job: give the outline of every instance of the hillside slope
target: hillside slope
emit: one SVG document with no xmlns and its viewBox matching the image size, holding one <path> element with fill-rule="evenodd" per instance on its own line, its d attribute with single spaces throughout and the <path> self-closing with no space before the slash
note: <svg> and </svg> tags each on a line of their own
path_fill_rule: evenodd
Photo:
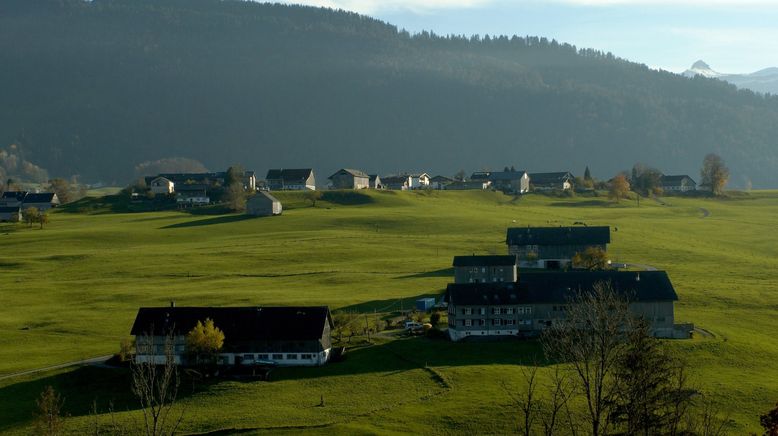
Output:
<svg viewBox="0 0 778 436">
<path fill-rule="evenodd" d="M 446 174 L 465 169 L 495 168 L 510 165 L 537 171 L 569 169 L 579 173 L 589 164 L 597 176 L 606 177 L 639 161 L 696 177 L 704 153 L 719 152 L 732 167 L 736 184 L 751 179 L 756 187 L 773 185 L 778 162 L 778 99 L 757 96 L 719 81 L 660 72 L 604 54 L 538 38 L 443 38 L 427 34 L 413 36 L 369 17 L 323 9 L 213 0 L 8 0 L 0 4 L 0 72 L 0 144 L 17 143 L 32 161 L 56 175 L 80 174 L 88 180 L 127 182 L 138 163 L 176 155 L 196 159 L 213 169 L 239 162 L 262 173 L 268 167 L 313 166 L 321 179 L 343 165 L 382 173 L 417 169 Z"/>
</svg>

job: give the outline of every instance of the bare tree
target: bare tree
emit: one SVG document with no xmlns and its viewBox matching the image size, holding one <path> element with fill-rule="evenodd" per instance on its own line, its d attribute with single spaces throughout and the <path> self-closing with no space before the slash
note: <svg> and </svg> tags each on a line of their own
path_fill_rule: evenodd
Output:
<svg viewBox="0 0 778 436">
<path fill-rule="evenodd" d="M 141 349 L 131 365 L 132 379 L 132 390 L 139 401 L 143 415 L 143 431 L 148 436 L 156 436 L 173 435 L 183 420 L 185 409 L 181 407 L 175 408 L 180 384 L 180 378 L 174 358 L 174 346 L 173 333 L 171 332 L 165 336 L 163 344 L 157 345 L 153 336 L 149 334 L 142 337 L 138 344 Z M 158 348 L 162 346 L 164 362 L 159 363 L 154 360 Z"/>
<path fill-rule="evenodd" d="M 574 372 L 578 388 L 585 401 L 588 421 L 589 433 L 596 436 L 606 433 L 609 426 L 609 413 L 616 394 L 613 376 L 618 364 L 618 360 L 625 347 L 624 332 L 628 330 L 631 319 L 627 302 L 618 296 L 609 283 L 597 283 L 590 292 L 579 292 L 570 300 L 565 321 L 555 323 L 544 332 L 542 343 L 546 356 L 569 364 Z"/>
<path fill-rule="evenodd" d="M 550 398 L 548 404 L 543 407 L 540 414 L 540 419 L 543 429 L 544 436 L 553 436 L 561 425 L 564 418 L 563 412 L 568 411 L 568 402 L 574 392 L 572 383 L 568 376 L 561 370 L 559 365 L 556 365 L 552 376 L 550 390 Z M 574 434 L 577 433 L 573 430 L 568 433 Z"/>
<path fill-rule="evenodd" d="M 37 407 L 34 424 L 35 430 L 35 434 L 46 436 L 54 436 L 62 434 L 63 430 L 62 409 L 65 400 L 54 390 L 52 386 L 47 386 L 41 394 L 36 403 Z"/>
<path fill-rule="evenodd" d="M 537 396 L 537 366 L 522 367 L 522 373 L 525 385 L 523 393 L 519 394 L 515 394 L 513 388 L 503 382 L 503 389 L 509 396 L 519 409 L 520 415 L 520 420 L 518 425 L 519 433 L 528 436 L 534 434 L 533 429 L 539 406 Z"/>
</svg>

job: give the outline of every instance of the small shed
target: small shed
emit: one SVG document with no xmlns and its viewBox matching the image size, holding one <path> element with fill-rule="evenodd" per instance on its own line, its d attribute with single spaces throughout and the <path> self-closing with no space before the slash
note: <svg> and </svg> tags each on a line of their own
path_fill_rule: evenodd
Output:
<svg viewBox="0 0 778 436">
<path fill-rule="evenodd" d="M 434 307 L 437 301 L 433 298 L 421 298 L 423 299 L 418 299 L 416 302 L 416 309 L 419 311 L 424 312 L 428 311 Z"/>
<path fill-rule="evenodd" d="M 246 213 L 255 216 L 265 216 L 280 215 L 282 212 L 282 205 L 280 201 L 266 191 L 260 191 L 255 195 L 246 201 Z"/>
</svg>

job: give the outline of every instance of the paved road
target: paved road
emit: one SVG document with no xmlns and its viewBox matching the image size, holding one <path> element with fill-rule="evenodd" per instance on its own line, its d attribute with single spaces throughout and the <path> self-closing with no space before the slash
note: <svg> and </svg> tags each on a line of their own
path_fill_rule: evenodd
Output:
<svg viewBox="0 0 778 436">
<path fill-rule="evenodd" d="M 105 355 L 77 361 L 70 362 L 29 370 L 7 374 L 0 375 L 0 380 L 24 376 L 47 371 L 77 366 L 100 364 L 112 357 L 112 355 Z"/>
</svg>

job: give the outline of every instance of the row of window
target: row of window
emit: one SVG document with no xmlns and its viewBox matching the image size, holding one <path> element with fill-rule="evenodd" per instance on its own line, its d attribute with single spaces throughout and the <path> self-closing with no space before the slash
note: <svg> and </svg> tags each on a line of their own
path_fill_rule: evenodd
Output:
<svg viewBox="0 0 778 436">
<path fill-rule="evenodd" d="M 532 314 L 532 306 L 520 306 L 515 308 L 511 307 L 504 308 L 496 307 L 491 307 L 491 315 L 513 315 L 514 313 L 519 314 Z M 474 309 L 472 308 L 462 308 L 462 315 L 474 315 Z M 477 314 L 482 315 L 486 315 L 488 308 L 482 307 L 477 309 Z"/>
<path fill-rule="evenodd" d="M 307 354 L 256 354 L 256 360 L 308 360 L 315 359 L 316 355 L 314 354 Z M 254 354 L 244 354 L 242 357 L 244 362 L 247 361 L 251 361 L 255 360 Z"/>
<path fill-rule="evenodd" d="M 491 326 L 497 326 L 532 325 L 532 320 L 517 320 L 509 319 L 505 320 L 501 319 L 491 319 Z M 473 320 L 471 319 L 466 319 L 464 320 L 460 320 L 461 325 L 467 327 L 476 326 L 486 326 L 486 320 L 482 319 Z"/>
</svg>

